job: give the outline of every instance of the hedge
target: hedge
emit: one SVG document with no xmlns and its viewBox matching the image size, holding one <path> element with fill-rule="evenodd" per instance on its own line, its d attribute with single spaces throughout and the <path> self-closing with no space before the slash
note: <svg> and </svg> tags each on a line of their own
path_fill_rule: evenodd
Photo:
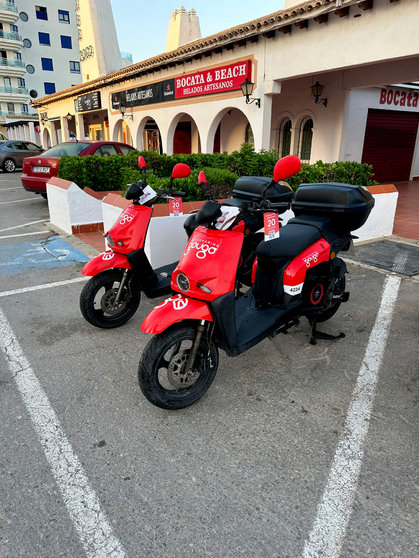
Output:
<svg viewBox="0 0 419 558">
<path fill-rule="evenodd" d="M 204 170 L 208 184 L 214 197 L 228 197 L 238 176 L 272 176 L 274 166 L 279 157 L 276 151 L 267 151 L 255 152 L 252 145 L 242 144 L 241 149 L 230 154 L 209 154 L 169 155 L 145 151 L 141 152 L 134 150 L 125 156 L 119 155 L 104 157 L 93 156 L 77 157 L 64 156 L 60 158 L 58 177 L 73 181 L 81 187 L 89 187 L 95 190 L 125 190 L 127 184 L 138 180 L 141 174 L 138 168 L 137 159 L 140 154 L 145 158 L 147 165 L 147 180 L 151 186 L 165 188 L 169 184 L 171 172 L 174 165 L 179 162 L 188 164 L 192 170 L 190 178 L 176 180 L 176 189 L 184 189 L 187 193 L 185 200 L 202 199 L 202 193 L 197 184 L 197 177 L 200 170 Z M 342 162 L 326 163 L 319 161 L 311 165 L 303 163 L 301 172 L 287 180 L 295 190 L 301 183 L 328 182 L 340 182 L 367 186 L 375 184 L 372 166 L 355 162 Z"/>
</svg>

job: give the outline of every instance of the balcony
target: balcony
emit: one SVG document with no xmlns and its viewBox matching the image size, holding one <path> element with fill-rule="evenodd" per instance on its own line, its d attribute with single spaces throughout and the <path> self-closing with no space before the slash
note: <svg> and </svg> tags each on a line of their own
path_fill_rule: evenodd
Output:
<svg viewBox="0 0 419 558">
<path fill-rule="evenodd" d="M 3 58 L 1 58 L 0 61 L 0 66 L 17 67 L 19 67 L 24 68 L 25 66 L 24 62 L 20 60 L 11 60 Z"/>
<path fill-rule="evenodd" d="M 6 32 L 0 29 L 0 44 L 3 49 L 20 50 L 23 45 L 22 39 L 21 35 L 15 32 Z"/>
<path fill-rule="evenodd" d="M 26 95 L 28 94 L 28 89 L 25 87 L 0 87 L 0 94 L 5 93 L 19 94 Z"/>
<path fill-rule="evenodd" d="M 28 93 L 28 89 L 25 87 L 0 87 L 0 101 L 5 102 L 18 102 L 16 103 L 28 102 L 29 97 Z"/>
<path fill-rule="evenodd" d="M 13 2 L 0 2 L 0 21 L 5 22 L 11 23 L 15 23 L 19 18 L 18 9 Z"/>
<path fill-rule="evenodd" d="M 4 75 L 8 76 L 19 77 L 23 76 L 26 72 L 25 63 L 20 60 L 12 60 L 4 58 L 0 58 L 0 75 Z"/>
</svg>

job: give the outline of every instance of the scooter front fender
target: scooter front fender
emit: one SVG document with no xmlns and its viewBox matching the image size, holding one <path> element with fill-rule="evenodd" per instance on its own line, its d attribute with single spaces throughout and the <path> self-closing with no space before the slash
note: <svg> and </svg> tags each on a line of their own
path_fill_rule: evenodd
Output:
<svg viewBox="0 0 419 558">
<path fill-rule="evenodd" d="M 186 297 L 181 294 L 177 294 L 167 299 L 153 309 L 146 317 L 141 326 L 141 330 L 146 333 L 155 334 L 160 333 L 175 323 L 185 320 L 199 320 L 214 321 L 207 303 L 202 301 Z"/>
<path fill-rule="evenodd" d="M 113 268 L 131 269 L 127 256 L 109 250 L 99 254 L 93 258 L 82 268 L 81 273 L 87 276 L 94 276 L 106 270 Z"/>
</svg>

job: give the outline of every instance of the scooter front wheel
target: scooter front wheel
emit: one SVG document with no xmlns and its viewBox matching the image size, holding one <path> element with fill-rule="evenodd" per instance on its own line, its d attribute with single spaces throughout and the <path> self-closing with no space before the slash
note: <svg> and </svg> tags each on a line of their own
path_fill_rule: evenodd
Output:
<svg viewBox="0 0 419 558">
<path fill-rule="evenodd" d="M 141 292 L 138 286 L 135 282 L 128 279 L 124 286 L 120 297 L 118 303 L 114 303 L 116 298 L 123 275 L 124 270 L 120 269 L 107 270 L 93 277 L 85 284 L 80 295 L 80 309 L 85 319 L 94 326 L 102 328 L 113 328 L 121 326 L 129 320 L 135 313 L 140 303 L 141 297 Z"/>
<path fill-rule="evenodd" d="M 209 348 L 206 333 L 202 338 L 192 368 L 187 370 L 188 359 L 197 333 L 196 327 L 179 323 L 152 338 L 144 350 L 139 364 L 138 377 L 141 390 L 145 397 L 156 406 L 166 409 L 180 409 L 191 405 L 197 401 L 206 393 L 213 381 L 217 371 L 219 358 L 217 346 L 212 341 Z"/>
</svg>

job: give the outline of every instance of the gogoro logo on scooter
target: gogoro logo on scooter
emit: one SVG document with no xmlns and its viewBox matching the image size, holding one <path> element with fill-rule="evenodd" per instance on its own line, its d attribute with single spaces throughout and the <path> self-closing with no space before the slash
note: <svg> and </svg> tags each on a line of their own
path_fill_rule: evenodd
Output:
<svg viewBox="0 0 419 558">
<path fill-rule="evenodd" d="M 129 223 L 133 220 L 133 216 L 128 214 L 124 214 L 119 221 L 120 224 L 123 225 L 127 223 Z"/>
<path fill-rule="evenodd" d="M 304 258 L 303 259 L 306 264 L 306 267 L 310 267 L 312 261 L 316 263 L 318 259 L 319 255 L 319 254 L 317 251 Z"/>
<path fill-rule="evenodd" d="M 196 254 L 195 254 L 197 258 L 202 259 L 206 258 L 207 254 L 210 255 L 214 255 L 217 251 L 220 245 L 209 241 L 201 241 L 198 239 L 197 241 L 191 242 L 188 245 L 183 255 L 187 255 L 191 249 L 196 249 Z"/>
<path fill-rule="evenodd" d="M 188 300 L 187 298 L 183 298 L 181 294 L 179 294 L 162 301 L 164 302 L 159 305 L 155 308 L 159 308 L 163 307 L 170 302 L 172 302 L 174 311 L 175 310 L 183 310 L 188 304 Z"/>
</svg>

